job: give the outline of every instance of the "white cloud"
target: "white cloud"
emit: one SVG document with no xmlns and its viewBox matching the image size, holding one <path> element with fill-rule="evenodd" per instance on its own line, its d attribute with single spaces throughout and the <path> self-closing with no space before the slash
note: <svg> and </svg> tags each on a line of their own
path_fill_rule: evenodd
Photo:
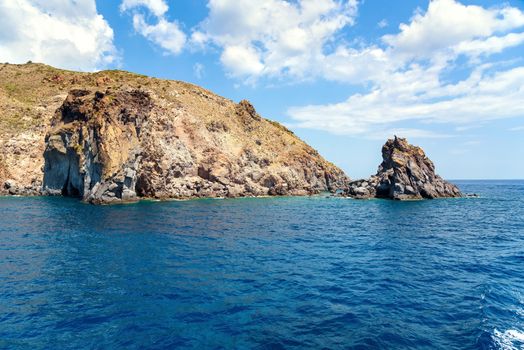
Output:
<svg viewBox="0 0 524 350">
<path fill-rule="evenodd" d="M 409 23 L 400 25 L 398 34 L 391 34 L 383 37 L 384 46 L 369 46 L 357 49 L 340 46 L 331 54 L 324 57 L 321 74 L 324 78 L 362 85 L 362 92 L 351 96 L 343 102 L 324 105 L 313 105 L 290 108 L 288 113 L 296 122 L 295 126 L 325 130 L 333 133 L 372 136 L 385 130 L 392 134 L 401 125 L 409 127 L 401 129 L 419 137 L 435 137 L 422 129 L 427 123 L 454 124 L 458 126 L 455 130 L 495 119 L 524 117 L 524 67 L 519 57 L 509 66 L 490 59 L 490 55 L 503 52 L 507 48 L 521 46 L 524 42 L 524 33 L 518 31 L 524 24 L 524 12 L 508 6 L 487 9 L 477 6 L 465 6 L 453 0 L 432 0 L 426 13 L 418 12 Z M 447 82 L 445 77 L 453 77 L 457 67 L 469 73 L 463 80 Z M 457 60 L 465 56 L 466 62 L 458 65 Z"/>
<path fill-rule="evenodd" d="M 357 0 L 298 0 L 293 2 L 282 0 L 210 0 L 208 4 L 209 15 L 192 34 L 192 42 L 199 46 L 211 43 L 222 50 L 221 61 L 232 76 L 255 79 L 262 76 L 279 77 L 284 75 L 302 79 L 309 75 L 323 57 L 326 45 L 332 42 L 336 33 L 345 27 L 353 24 L 357 9 Z M 244 61 L 233 56 L 237 54 L 247 60 Z"/>
<path fill-rule="evenodd" d="M 144 7 L 150 10 L 155 16 L 160 17 L 164 15 L 169 9 L 167 5 L 164 0 L 123 0 L 120 6 L 121 11 L 126 11 L 135 8 L 140 7 Z"/>
<path fill-rule="evenodd" d="M 205 67 L 203 64 L 196 62 L 193 66 L 194 75 L 198 78 L 196 79 L 202 79 L 205 73 Z"/>
<path fill-rule="evenodd" d="M 102 15 L 97 14 L 95 0 L 79 0 L 74 2 L 63 0 L 0 0 L 0 61 L 18 63 L 30 60 L 44 63 L 63 68 L 90 71 L 102 68 L 115 62 L 118 58 L 113 43 L 113 31 Z"/>
<path fill-rule="evenodd" d="M 209 15 L 191 35 L 192 44 L 201 48 L 209 44 L 217 46 L 221 51 L 221 61 L 229 75 L 251 82 L 263 77 L 289 78 L 296 80 L 320 78 L 358 84 L 364 81 L 375 81 L 403 68 L 410 60 L 427 59 L 434 61 L 441 60 L 438 64 L 444 67 L 446 62 L 460 54 L 474 57 L 501 52 L 508 47 L 520 45 L 524 40 L 524 34 L 507 32 L 524 25 L 524 13 L 507 5 L 489 9 L 474 5 L 466 6 L 454 0 L 431 0 L 426 13 L 416 12 L 409 24 L 400 24 L 399 33 L 384 36 L 382 45 L 353 48 L 337 39 L 342 29 L 354 24 L 357 13 L 357 0 L 299 0 L 292 2 L 281 0 L 261 0 L 256 2 L 248 0 L 208 0 Z M 244 61 L 232 58 L 232 53 L 238 53 L 249 59 Z M 378 25 L 383 28 L 389 25 L 384 18 Z"/>
<path fill-rule="evenodd" d="M 377 23 L 377 26 L 380 28 L 384 28 L 388 26 L 388 21 L 386 19 L 382 19 L 381 21 Z"/>
<path fill-rule="evenodd" d="M 452 93 L 443 93 L 445 98 L 434 100 L 431 94 L 409 94 L 402 96 L 403 92 L 397 92 L 389 88 L 375 90 L 367 94 L 358 94 L 341 103 L 327 105 L 298 107 L 290 109 L 289 113 L 298 123 L 300 127 L 323 129 L 334 133 L 353 134 L 365 134 L 378 129 L 383 129 L 400 122 L 449 123 L 461 124 L 520 116 L 524 116 L 524 79 L 524 67 L 520 67 L 486 76 L 471 85 L 463 83 L 462 88 L 454 89 L 458 84 L 434 87 L 439 90 L 452 91 Z"/>
<path fill-rule="evenodd" d="M 179 28 L 177 23 L 168 21 L 161 17 L 156 24 L 152 25 L 146 23 L 143 15 L 139 14 L 135 14 L 133 17 L 133 25 L 136 31 L 142 34 L 144 37 L 158 45 L 169 53 L 174 54 L 178 54 L 184 47 L 186 40 L 186 36 Z"/>
<path fill-rule="evenodd" d="M 376 46 L 372 46 L 360 49 L 356 49 L 340 46 L 331 54 L 321 57 L 321 61 L 316 65 L 317 69 L 316 74 L 328 80 L 347 82 L 353 82 L 360 83 L 379 79 L 383 76 L 388 74 L 388 69 L 391 64 L 390 59 L 384 50 Z"/>
<path fill-rule="evenodd" d="M 133 26 L 136 31 L 149 40 L 163 49 L 166 53 L 176 55 L 182 51 L 186 43 L 187 38 L 185 33 L 181 29 L 177 21 L 170 21 L 166 19 L 165 15 L 169 8 L 167 4 L 164 0 L 123 0 L 120 6 L 122 12 L 133 11 Z M 157 22 L 153 24 L 148 23 L 144 15 L 140 10 L 144 10 L 151 13 Z"/>
<path fill-rule="evenodd" d="M 400 33 L 393 35 L 387 35 L 382 39 L 398 53 L 416 57 L 431 57 L 436 50 L 453 47 L 453 46 L 473 39 L 489 37 L 495 33 L 504 32 L 524 25 L 524 14 L 517 9 L 506 7 L 487 9 L 473 5 L 466 6 L 454 0 L 434 0 L 429 3 L 427 13 L 418 13 L 412 18 L 411 23 L 399 25 Z"/>
<path fill-rule="evenodd" d="M 241 46 L 226 46 L 221 56 L 221 63 L 234 75 L 242 76 L 255 75 L 255 76 L 260 74 L 264 68 L 264 66 L 260 61 L 259 54 L 254 47 L 249 46 L 245 47 Z"/>
<path fill-rule="evenodd" d="M 502 52 L 504 49 L 521 45 L 524 41 L 524 32 L 520 33 L 512 33 L 502 36 L 492 36 L 485 39 L 481 39 L 461 42 L 454 47 L 454 51 L 459 54 L 466 54 L 470 56 L 478 56 L 482 54 L 493 54 Z"/>
</svg>

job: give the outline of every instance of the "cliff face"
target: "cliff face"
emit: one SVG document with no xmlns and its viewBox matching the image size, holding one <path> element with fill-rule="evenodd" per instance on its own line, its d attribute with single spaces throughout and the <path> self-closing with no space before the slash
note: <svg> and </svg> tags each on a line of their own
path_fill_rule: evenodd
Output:
<svg viewBox="0 0 524 350">
<path fill-rule="evenodd" d="M 456 186 L 444 180 L 436 174 L 434 165 L 421 148 L 409 144 L 406 139 L 396 137 L 393 139 L 389 139 L 383 147 L 382 152 L 383 161 L 378 168 L 377 174 L 366 180 L 360 180 L 352 182 L 346 192 L 349 196 L 357 198 L 385 198 L 402 200 L 411 199 L 429 199 L 447 197 L 460 197 L 461 193 Z"/>
<path fill-rule="evenodd" d="M 326 190 L 334 191 L 347 185 L 348 179 L 341 170 L 325 160 L 314 150 L 281 125 L 260 117 L 248 101 L 237 104 L 196 86 L 181 82 L 160 80 L 118 71 L 101 72 L 92 74 L 62 71 L 43 65 L 29 64 L 25 65 L 5 65 L 0 68 L 0 78 L 5 82 L 0 92 L 0 123 L 10 127 L 0 130 L 0 192 L 15 194 L 38 194 L 42 188 L 44 194 L 59 194 L 79 197 L 94 203 L 130 201 L 140 198 L 160 198 L 227 197 L 273 195 L 303 195 Z"/>
<path fill-rule="evenodd" d="M 86 90 L 72 90 L 50 124 L 52 128 L 46 137 L 45 162 L 43 184 L 44 193 L 81 197 L 85 200 L 96 202 L 108 202 L 136 199 L 136 175 L 140 157 L 139 140 L 140 130 L 149 117 L 151 106 L 151 100 L 147 94 L 138 90 L 110 93 L 93 92 Z"/>
</svg>

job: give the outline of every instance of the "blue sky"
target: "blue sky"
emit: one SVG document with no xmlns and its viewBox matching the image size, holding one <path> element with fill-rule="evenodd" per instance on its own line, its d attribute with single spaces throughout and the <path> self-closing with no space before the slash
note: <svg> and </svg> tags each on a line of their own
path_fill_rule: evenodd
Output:
<svg viewBox="0 0 524 350">
<path fill-rule="evenodd" d="M 328 159 L 341 167 L 353 178 L 365 177 L 375 172 L 380 160 L 380 149 L 387 137 L 397 134 L 424 148 L 442 176 L 452 179 L 471 178 L 524 178 L 524 65 L 524 2 L 434 0 L 430 1 L 284 0 L 103 0 L 0 0 L 0 61 L 18 63 L 33 60 L 64 68 L 88 71 L 117 68 L 157 77 L 188 81 L 202 86 L 233 100 L 249 99 L 263 116 L 285 124 Z"/>
</svg>

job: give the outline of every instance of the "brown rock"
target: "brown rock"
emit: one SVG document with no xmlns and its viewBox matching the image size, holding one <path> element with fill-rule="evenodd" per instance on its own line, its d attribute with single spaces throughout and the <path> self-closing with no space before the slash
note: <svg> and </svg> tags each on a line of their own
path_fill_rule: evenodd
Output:
<svg viewBox="0 0 524 350">
<path fill-rule="evenodd" d="M 429 199 L 447 197 L 458 197 L 462 196 L 458 188 L 454 185 L 444 180 L 436 174 L 434 165 L 421 148 L 409 144 L 406 139 L 396 137 L 389 139 L 383 147 L 382 152 L 383 161 L 379 167 L 376 175 L 367 180 L 361 180 L 350 183 L 346 195 L 356 198 L 384 198 L 401 200 L 418 199 Z"/>
<path fill-rule="evenodd" d="M 221 128 L 209 128 L 210 123 L 203 123 L 200 109 L 189 110 L 180 104 L 168 105 L 154 93 L 136 89 L 112 91 L 72 90 L 52 120 L 52 128 L 46 137 L 43 191 L 48 194 L 76 196 L 93 203 L 108 203 L 136 200 L 141 197 L 154 198 L 235 197 L 261 195 L 302 195 L 343 188 L 348 180 L 342 171 L 324 160 L 312 149 L 287 130 L 258 116 L 252 105 L 242 102 L 237 105 L 231 103 L 216 114 L 214 125 L 229 125 Z M 255 147 L 253 140 L 264 138 L 264 147 Z M 249 118 L 251 127 L 246 131 L 244 118 Z M 240 118 L 231 120 L 231 109 Z"/>
<path fill-rule="evenodd" d="M 247 100 L 237 104 L 192 84 L 155 79 L 122 71 L 107 71 L 95 73 L 84 73 L 61 70 L 41 64 L 12 65 L 7 63 L 0 72 L 0 192 L 27 195 L 40 193 L 43 186 L 46 194 L 61 194 L 81 197 L 88 201 L 99 203 L 130 201 L 140 198 L 178 198 L 283 195 L 303 195 L 326 190 L 333 191 L 347 186 L 348 178 L 340 169 L 325 160 L 315 151 L 282 125 L 261 117 Z M 9 189 L 3 187 L 7 180 Z"/>
</svg>

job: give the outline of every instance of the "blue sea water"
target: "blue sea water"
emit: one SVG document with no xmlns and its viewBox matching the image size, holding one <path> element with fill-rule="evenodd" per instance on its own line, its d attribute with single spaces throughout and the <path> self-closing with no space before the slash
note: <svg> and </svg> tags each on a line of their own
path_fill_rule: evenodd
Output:
<svg viewBox="0 0 524 350">
<path fill-rule="evenodd" d="M 66 198 L 0 198 L 0 349 L 160 349 L 183 348 L 216 349 L 370 349 L 524 349 L 524 181 L 459 181 L 462 191 L 480 193 L 481 198 L 404 202 L 380 200 L 361 201 L 320 196 L 305 198 L 274 198 L 142 203 L 116 206 L 91 206 Z"/>
</svg>

